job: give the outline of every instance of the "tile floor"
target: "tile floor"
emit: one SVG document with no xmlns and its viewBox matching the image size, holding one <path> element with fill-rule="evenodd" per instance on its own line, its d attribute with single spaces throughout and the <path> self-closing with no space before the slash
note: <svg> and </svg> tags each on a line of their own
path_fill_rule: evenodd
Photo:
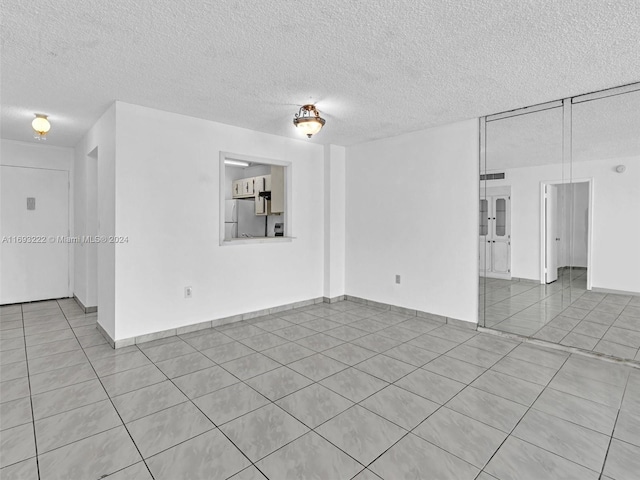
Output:
<svg viewBox="0 0 640 480">
<path fill-rule="evenodd" d="M 590 292 L 586 290 L 586 270 L 564 270 L 556 283 L 546 285 L 525 281 L 511 281 L 486 278 L 480 278 L 480 310 L 486 327 L 498 330 L 527 336 L 567 346 L 575 347 L 626 359 L 640 361 L 640 296 L 631 296 Z"/>
<path fill-rule="evenodd" d="M 95 328 L 96 315 L 84 315 L 70 299 L 1 307 L 0 394 L 0 476 L 3 480 L 18 479 L 246 479 L 418 479 L 637 479 L 640 468 L 640 370 L 526 344 L 348 302 L 317 305 L 262 318 L 112 351 Z"/>
</svg>

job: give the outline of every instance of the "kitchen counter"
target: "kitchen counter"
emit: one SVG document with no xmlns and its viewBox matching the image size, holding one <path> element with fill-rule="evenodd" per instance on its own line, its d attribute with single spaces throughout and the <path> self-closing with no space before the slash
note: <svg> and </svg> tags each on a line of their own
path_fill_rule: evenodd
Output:
<svg viewBox="0 0 640 480">
<path fill-rule="evenodd" d="M 250 244 L 275 243 L 283 243 L 290 242 L 296 237 L 286 237 L 253 237 L 249 238 L 247 237 L 235 238 L 228 240 L 224 240 L 221 242 L 221 246 L 241 245 Z"/>
</svg>

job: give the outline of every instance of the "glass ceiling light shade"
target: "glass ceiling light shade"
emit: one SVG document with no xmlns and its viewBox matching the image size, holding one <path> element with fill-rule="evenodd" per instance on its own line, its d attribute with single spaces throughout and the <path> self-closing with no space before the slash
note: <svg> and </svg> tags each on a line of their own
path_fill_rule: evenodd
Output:
<svg viewBox="0 0 640 480">
<path fill-rule="evenodd" d="M 293 124 L 303 132 L 309 138 L 320 131 L 325 124 L 325 120 L 321 118 L 318 111 L 314 105 L 307 104 L 301 107 L 298 113 L 294 115 Z"/>
<path fill-rule="evenodd" d="M 35 114 L 35 117 L 32 122 L 32 127 L 34 131 L 34 138 L 41 140 L 46 140 L 46 136 L 51 126 L 48 120 L 48 116 L 43 114 Z"/>
</svg>

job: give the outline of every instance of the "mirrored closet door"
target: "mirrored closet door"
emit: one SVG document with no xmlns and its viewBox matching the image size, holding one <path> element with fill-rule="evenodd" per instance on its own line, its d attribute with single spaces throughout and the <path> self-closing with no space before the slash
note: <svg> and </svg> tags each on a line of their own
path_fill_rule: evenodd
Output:
<svg viewBox="0 0 640 480">
<path fill-rule="evenodd" d="M 640 83 L 482 118 L 479 214 L 479 280 L 480 284 L 479 325 L 505 332 L 571 346 L 628 359 L 637 359 L 640 343 Z"/>
</svg>

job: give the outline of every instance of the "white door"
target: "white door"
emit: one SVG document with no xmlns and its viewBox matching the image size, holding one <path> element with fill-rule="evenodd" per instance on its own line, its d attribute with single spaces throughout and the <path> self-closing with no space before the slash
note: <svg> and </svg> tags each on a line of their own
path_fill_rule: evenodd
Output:
<svg viewBox="0 0 640 480">
<path fill-rule="evenodd" d="M 510 273 L 510 227 L 509 196 L 497 196 L 492 198 L 492 204 L 493 214 L 492 221 L 491 266 L 492 272 L 507 275 Z"/>
<path fill-rule="evenodd" d="M 511 243 L 510 228 L 510 194 L 493 195 L 480 199 L 479 226 L 479 265 L 481 275 L 494 278 L 511 279 L 510 264 L 510 247 Z"/>
<path fill-rule="evenodd" d="M 489 223 L 490 219 L 489 204 L 489 199 L 485 198 L 480 200 L 479 223 L 479 269 L 482 275 L 487 274 L 487 266 L 491 264 L 490 256 L 491 248 L 490 249 L 491 242 L 489 232 Z"/>
<path fill-rule="evenodd" d="M 557 213 L 558 186 L 554 185 L 546 185 L 545 188 L 545 282 L 548 284 L 556 281 L 558 277 L 558 245 L 560 240 L 559 235 Z"/>
<path fill-rule="evenodd" d="M 65 297 L 69 296 L 69 274 L 68 270 L 69 244 L 62 241 L 56 242 L 56 237 L 65 237 L 69 234 L 68 225 L 69 179 L 66 171 L 6 166 L 1 166 L 0 171 L 1 202 L 0 211 L 0 235 L 2 239 L 0 250 L 0 304 L 15 303 Z"/>
</svg>

